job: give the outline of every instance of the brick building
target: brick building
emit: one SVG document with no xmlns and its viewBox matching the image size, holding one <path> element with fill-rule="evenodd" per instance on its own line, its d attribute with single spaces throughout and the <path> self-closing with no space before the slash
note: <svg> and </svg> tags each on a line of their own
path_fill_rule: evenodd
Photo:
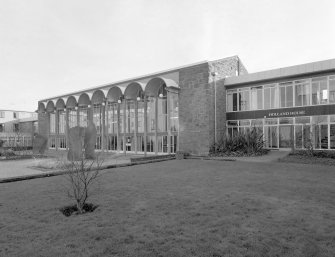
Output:
<svg viewBox="0 0 335 257">
<path fill-rule="evenodd" d="M 50 149 L 60 150 L 68 148 L 66 134 L 69 128 L 79 125 L 85 127 L 90 122 L 94 123 L 98 132 L 96 149 L 121 152 L 148 153 L 158 154 L 165 153 L 173 153 L 179 150 L 197 154 L 208 154 L 209 146 L 226 134 L 233 136 L 240 132 L 256 127 L 263 132 L 266 140 L 266 148 L 283 148 L 290 147 L 292 143 L 303 148 L 307 132 L 314 133 L 320 136 L 315 139 L 321 148 L 332 149 L 335 127 L 334 122 L 335 91 L 333 82 L 335 73 L 335 60 L 324 61 L 257 73 L 249 74 L 237 55 L 214 61 L 206 61 L 144 76 L 130 79 L 42 100 L 38 104 L 39 133 L 47 137 Z M 311 125 L 321 117 L 318 127 Z"/>
</svg>

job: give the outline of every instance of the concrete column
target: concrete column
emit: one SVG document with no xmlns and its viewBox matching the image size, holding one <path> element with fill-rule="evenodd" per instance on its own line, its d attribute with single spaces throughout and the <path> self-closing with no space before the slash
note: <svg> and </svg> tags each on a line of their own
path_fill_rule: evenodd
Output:
<svg viewBox="0 0 335 257">
<path fill-rule="evenodd" d="M 135 148 L 135 154 L 137 154 L 137 148 L 138 148 L 137 146 L 138 142 L 137 142 L 138 126 L 138 102 L 136 98 L 134 106 L 135 108 L 135 128 L 134 132 Z"/>
<path fill-rule="evenodd" d="M 106 104 L 104 101 L 101 105 L 100 115 L 101 129 L 101 150 L 104 151 L 107 149 L 106 144 L 106 139 L 107 139 L 105 131 L 106 131 L 106 124 L 105 120 L 106 118 L 105 114 L 106 108 Z"/>
<path fill-rule="evenodd" d="M 66 111 L 65 115 L 66 127 L 66 132 L 65 130 L 66 136 L 66 148 L 68 151 L 69 147 L 69 109 L 66 108 L 65 111 Z"/>
<path fill-rule="evenodd" d="M 121 151 L 121 147 L 120 132 L 120 122 L 122 122 L 120 118 L 120 105 L 118 102 L 117 107 L 117 128 L 118 126 L 117 131 L 117 151 L 121 152 L 119 151 Z"/>
<path fill-rule="evenodd" d="M 171 151 L 171 137 L 170 120 L 170 94 L 171 94 L 167 89 L 167 99 L 166 97 L 167 105 L 167 129 L 168 135 L 167 142 L 168 152 L 170 155 Z"/>
<path fill-rule="evenodd" d="M 126 118 L 127 105 L 127 101 L 128 100 L 124 99 L 123 110 L 123 131 L 124 129 L 123 134 L 123 151 L 125 155 L 126 153 L 126 135 L 125 135 L 127 130 L 126 121 L 127 116 Z"/>
<path fill-rule="evenodd" d="M 58 147 L 60 142 L 59 133 L 59 110 L 55 110 L 55 127 L 56 125 L 55 130 L 56 142 L 55 149 L 56 147 L 56 151 L 57 151 L 59 147 Z"/>
<path fill-rule="evenodd" d="M 76 109 L 77 115 L 77 126 L 80 126 L 80 112 L 79 107 L 75 107 L 78 109 Z"/>
<path fill-rule="evenodd" d="M 157 135 L 158 125 L 158 98 L 156 95 L 155 100 L 155 148 L 154 146 L 155 155 L 157 155 L 158 151 L 158 142 L 157 137 L 158 139 Z"/>
<path fill-rule="evenodd" d="M 147 121 L 147 96 L 144 96 L 144 154 L 146 157 L 147 153 L 147 128 L 148 130 Z"/>
</svg>

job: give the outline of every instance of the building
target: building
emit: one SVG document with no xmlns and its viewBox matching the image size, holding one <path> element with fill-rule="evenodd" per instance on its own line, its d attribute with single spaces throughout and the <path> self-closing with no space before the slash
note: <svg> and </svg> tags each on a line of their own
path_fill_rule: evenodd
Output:
<svg viewBox="0 0 335 257">
<path fill-rule="evenodd" d="M 0 110 L 0 140 L 4 140 L 4 147 L 27 146 L 32 146 L 32 140 L 34 133 L 38 131 L 37 127 L 38 125 L 37 123 L 38 117 L 37 113 L 33 112 L 20 111 L 8 110 Z"/>
<path fill-rule="evenodd" d="M 66 135 L 69 128 L 79 125 L 85 127 L 90 122 L 94 123 L 98 132 L 96 149 L 110 151 L 159 154 L 173 153 L 178 150 L 198 154 L 207 154 L 211 145 L 227 134 L 231 136 L 254 127 L 264 133 L 266 148 L 288 148 L 293 145 L 299 148 L 305 148 L 307 140 L 313 140 L 317 149 L 335 149 L 335 59 L 268 71 L 249 74 L 238 56 L 234 56 L 214 61 L 206 61 L 144 76 L 130 79 L 42 100 L 38 104 L 39 133 L 47 137 L 50 149 L 59 150 L 68 148 Z"/>
<path fill-rule="evenodd" d="M 227 133 L 232 136 L 241 131 L 247 130 L 254 126 L 263 132 L 266 147 L 271 148 L 289 148 L 294 147 L 298 149 L 305 148 L 311 143 L 315 149 L 335 149 L 335 59 L 328 60 L 261 72 L 235 77 L 230 77 L 225 80 L 227 107 L 226 113 L 227 123 Z"/>
</svg>

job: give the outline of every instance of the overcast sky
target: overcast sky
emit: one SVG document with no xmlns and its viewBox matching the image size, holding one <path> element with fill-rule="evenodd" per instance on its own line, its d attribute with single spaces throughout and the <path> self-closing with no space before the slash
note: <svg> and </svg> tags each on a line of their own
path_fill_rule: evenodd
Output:
<svg viewBox="0 0 335 257">
<path fill-rule="evenodd" d="M 37 110 L 37 100 L 112 82 L 206 60 L 214 60 L 238 54 L 250 73 L 270 69 L 335 58 L 335 0 L 329 0 L 252 0 L 87 0 L 1 0 L 0 19 L 0 109 L 9 109 L 33 111 Z"/>
</svg>

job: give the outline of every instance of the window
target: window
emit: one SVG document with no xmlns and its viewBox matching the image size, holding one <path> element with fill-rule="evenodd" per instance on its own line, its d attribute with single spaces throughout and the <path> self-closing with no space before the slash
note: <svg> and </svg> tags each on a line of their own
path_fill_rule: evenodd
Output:
<svg viewBox="0 0 335 257">
<path fill-rule="evenodd" d="M 59 116 L 58 127 L 59 125 L 58 129 L 58 133 L 60 134 L 64 134 L 65 133 L 66 125 L 66 121 L 65 112 L 63 111 L 59 111 Z"/>
<path fill-rule="evenodd" d="M 18 119 L 19 118 L 19 114 L 17 112 L 13 112 L 13 117 L 14 119 Z"/>
<path fill-rule="evenodd" d="M 251 108 L 249 109 L 254 110 L 259 109 L 263 109 L 263 93 L 262 86 L 258 86 L 260 87 L 255 87 L 251 88 Z"/>
<path fill-rule="evenodd" d="M 228 90 L 227 93 L 227 111 L 229 112 L 233 111 L 237 111 L 237 90 Z"/>
<path fill-rule="evenodd" d="M 310 105 L 310 84 L 308 80 L 302 80 L 300 81 L 295 81 L 295 106 L 303 106 Z"/>
<path fill-rule="evenodd" d="M 323 104 L 327 104 L 328 102 L 328 98 L 327 81 L 327 77 L 320 77 L 318 78 L 313 78 L 312 81 L 312 104 L 314 105 Z"/>
<path fill-rule="evenodd" d="M 329 103 L 335 103 L 335 76 L 330 76 L 329 79 Z"/>
<path fill-rule="evenodd" d="M 278 87 L 275 85 L 268 85 L 264 86 L 264 109 L 278 108 L 279 106 L 278 98 L 279 100 Z"/>
<path fill-rule="evenodd" d="M 0 133 L 3 132 L 4 132 L 4 124 L 0 124 Z"/>
<path fill-rule="evenodd" d="M 118 128 L 118 103 L 114 103 L 110 102 L 108 104 L 108 113 L 107 117 L 108 121 L 107 120 L 108 126 L 108 133 L 111 134 L 117 134 Z M 113 138 L 110 140 L 114 140 L 113 143 L 117 139 Z M 116 148 L 114 149 L 115 148 L 111 149 L 109 150 L 116 150 Z"/>
<path fill-rule="evenodd" d="M 56 126 L 55 115 L 54 113 L 50 113 L 50 134 L 55 134 L 56 130 L 55 132 Z"/>
<path fill-rule="evenodd" d="M 5 112 L 4 111 L 0 111 L 0 118 L 5 118 Z"/>
<path fill-rule="evenodd" d="M 245 111 L 250 109 L 250 103 L 249 92 L 249 88 L 244 88 L 246 89 L 239 89 L 238 98 L 239 106 L 238 110 L 241 111 Z"/>
<path fill-rule="evenodd" d="M 287 82 L 285 83 L 280 83 L 280 107 L 292 107 L 293 105 L 293 87 L 292 82 Z"/>
</svg>

